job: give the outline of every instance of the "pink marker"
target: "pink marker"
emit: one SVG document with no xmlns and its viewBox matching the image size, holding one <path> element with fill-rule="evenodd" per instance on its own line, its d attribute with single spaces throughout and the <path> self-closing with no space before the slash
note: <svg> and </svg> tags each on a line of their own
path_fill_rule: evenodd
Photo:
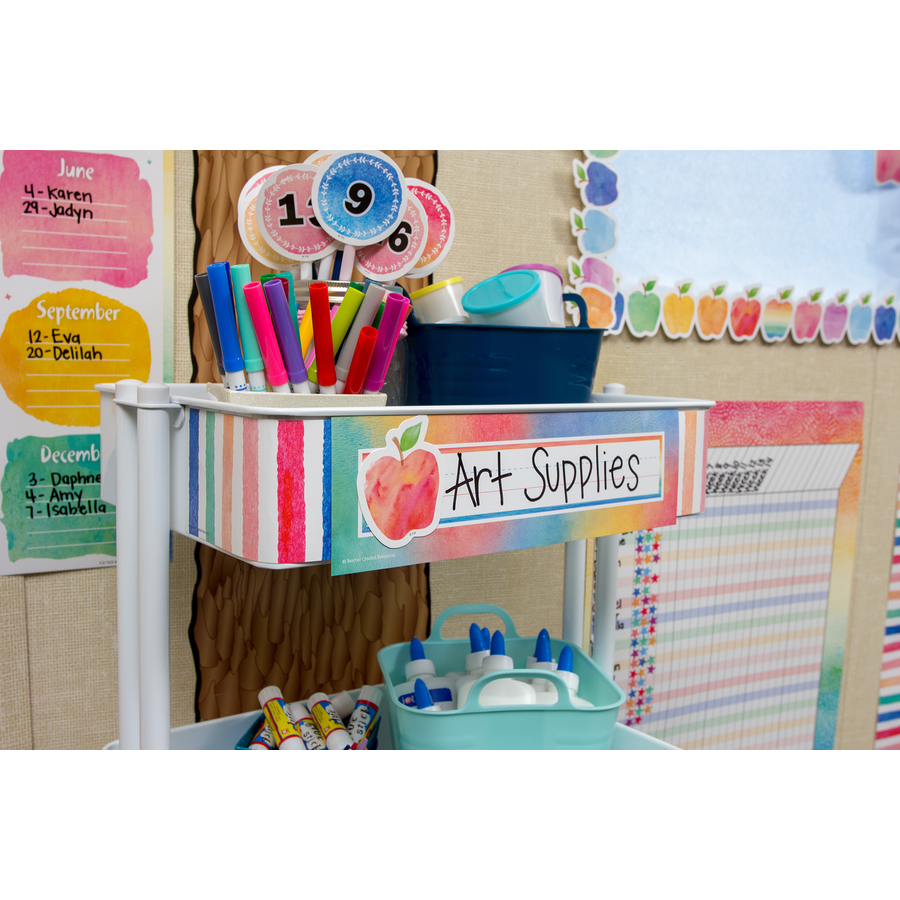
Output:
<svg viewBox="0 0 900 900">
<path fill-rule="evenodd" d="M 288 378 L 262 286 L 259 282 L 251 282 L 243 286 L 244 293 L 265 366 L 266 376 L 273 390 L 280 393 L 291 393 Z"/>
<path fill-rule="evenodd" d="M 399 335 L 402 325 L 410 305 L 409 300 L 399 293 L 388 293 L 385 299 L 385 307 L 380 322 L 372 359 L 365 382 L 364 393 L 369 394 L 379 393 L 383 387 L 385 378 Z"/>
</svg>

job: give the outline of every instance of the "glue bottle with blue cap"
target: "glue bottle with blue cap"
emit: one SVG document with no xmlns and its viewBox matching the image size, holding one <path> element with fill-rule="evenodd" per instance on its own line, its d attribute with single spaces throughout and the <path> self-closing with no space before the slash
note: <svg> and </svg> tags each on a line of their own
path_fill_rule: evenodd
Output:
<svg viewBox="0 0 900 900">
<path fill-rule="evenodd" d="M 473 675 L 478 676 L 481 672 L 481 664 L 483 659 L 490 654 L 489 642 L 485 642 L 481 629 L 474 622 L 470 625 L 469 636 L 471 652 L 465 656 L 465 671 L 459 672 L 455 671 L 445 673 L 445 677 L 452 678 L 456 681 L 457 695 L 458 693 L 460 680 Z"/>
<path fill-rule="evenodd" d="M 573 672 L 573 653 L 571 647 L 565 646 L 560 652 L 558 667 L 556 672 L 568 686 L 570 698 L 574 706 L 583 707 L 593 707 L 592 703 L 578 696 L 577 692 L 580 680 L 578 675 Z M 544 679 L 548 686 L 546 690 L 539 691 L 536 695 L 538 705 L 549 705 L 557 703 L 558 693 L 556 687 L 553 683 Z"/>
<path fill-rule="evenodd" d="M 478 699 L 481 706 L 519 705 L 534 705 L 536 701 L 535 691 L 531 684 L 517 678 L 499 678 L 486 685 L 482 690 Z M 490 654 L 482 660 L 481 676 L 497 671 L 512 670 L 514 666 L 513 658 L 505 654 L 505 638 L 499 630 L 494 632 L 491 641 Z M 462 686 L 459 692 L 457 710 L 464 707 L 472 687 L 479 679 L 475 678 Z"/>
<path fill-rule="evenodd" d="M 526 663 L 526 669 L 540 669 L 552 671 L 557 671 L 558 663 L 552 659 L 549 633 L 545 627 L 539 634 L 537 638 L 534 657 L 528 656 Z M 531 682 L 536 692 L 546 691 L 549 683 L 546 679 L 536 678 Z"/>
<path fill-rule="evenodd" d="M 438 712 L 441 710 L 434 703 L 430 693 L 424 682 L 421 678 L 416 678 L 414 685 L 414 694 L 416 702 L 416 708 L 421 711 L 428 712 Z"/>
<path fill-rule="evenodd" d="M 410 707 L 415 707 L 414 681 L 418 678 L 422 679 L 429 691 L 434 702 L 442 711 L 455 709 L 456 691 L 454 679 L 443 676 L 436 676 L 434 663 L 425 657 L 424 648 L 420 640 L 415 636 L 410 643 L 410 662 L 405 665 L 406 682 L 397 686 L 396 691 L 399 702 Z"/>
</svg>

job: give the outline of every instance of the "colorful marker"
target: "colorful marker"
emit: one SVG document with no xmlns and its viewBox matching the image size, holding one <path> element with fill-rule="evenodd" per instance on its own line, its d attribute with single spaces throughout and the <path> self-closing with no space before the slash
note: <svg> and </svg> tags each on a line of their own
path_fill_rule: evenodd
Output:
<svg viewBox="0 0 900 900">
<path fill-rule="evenodd" d="M 236 391 L 243 391 L 248 389 L 235 316 L 229 262 L 218 262 L 207 265 L 207 271 L 222 351 L 222 360 L 225 371 L 224 382 L 226 388 Z"/>
<path fill-rule="evenodd" d="M 361 330 L 347 379 L 342 392 L 346 394 L 358 394 L 362 392 L 374 350 L 378 332 L 373 326 L 365 326 Z"/>
<path fill-rule="evenodd" d="M 243 290 L 243 286 L 251 282 L 250 266 L 246 264 L 231 266 L 231 277 L 241 343 L 243 352 L 244 364 L 251 392 L 266 392 L 265 367 Z"/>
<path fill-rule="evenodd" d="M 338 392 L 342 392 L 347 380 L 361 330 L 367 326 L 371 326 L 382 299 L 387 293 L 386 289 L 374 282 L 368 280 L 365 285 L 365 295 L 354 320 L 353 324 L 335 363 L 336 375 L 338 380 L 336 385 Z"/>
<path fill-rule="evenodd" d="M 320 393 L 327 394 L 334 394 L 336 382 L 331 324 L 331 313 L 328 298 L 328 286 L 321 282 L 315 282 L 310 285 L 310 305 L 312 309 L 314 340 L 316 349 L 317 375 Z"/>
<path fill-rule="evenodd" d="M 274 278 L 279 278 L 285 281 L 285 293 L 287 300 L 288 306 L 295 331 L 299 341 L 299 327 L 298 308 L 295 297 L 293 279 L 293 273 L 288 271 L 271 274 L 265 274 L 260 277 L 260 282 L 265 289 L 265 283 Z"/>
<path fill-rule="evenodd" d="M 209 286 L 208 274 L 203 273 L 195 275 L 195 281 L 202 304 L 209 331 L 215 357 L 217 370 L 224 381 L 225 371 L 222 360 L 222 354 L 215 315 L 215 311 Z"/>
<path fill-rule="evenodd" d="M 352 286 L 347 289 L 344 297 L 339 306 L 331 324 L 332 342 L 333 351 L 337 352 L 351 327 L 364 297 L 364 293 Z M 318 369 L 317 362 L 314 360 L 309 370 L 309 378 L 317 382 L 318 377 L 317 373 Z"/>
<path fill-rule="evenodd" d="M 364 394 L 379 393 L 383 387 L 385 378 L 399 335 L 400 330 L 410 305 L 409 300 L 401 294 L 388 293 L 385 303 L 385 307 L 378 330 L 375 348 L 364 386 Z"/>
<path fill-rule="evenodd" d="M 264 288 L 286 370 L 294 393 L 310 393 L 307 373 L 300 348 L 299 338 L 292 326 L 288 304 L 284 289 L 284 280 L 274 277 L 266 283 Z"/>
<path fill-rule="evenodd" d="M 264 361 L 267 379 L 273 390 L 280 393 L 290 393 L 288 378 L 262 286 L 259 282 L 251 282 L 244 286 L 243 290 Z"/>
</svg>

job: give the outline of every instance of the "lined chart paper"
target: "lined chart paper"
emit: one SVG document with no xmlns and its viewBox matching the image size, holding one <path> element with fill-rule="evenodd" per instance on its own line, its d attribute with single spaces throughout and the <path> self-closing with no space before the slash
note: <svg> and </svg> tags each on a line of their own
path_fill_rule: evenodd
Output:
<svg viewBox="0 0 900 900">
<path fill-rule="evenodd" d="M 895 536 L 883 648 L 876 733 L 875 748 L 900 750 L 900 486 L 898 486 L 898 501 L 895 528 Z"/>
<path fill-rule="evenodd" d="M 713 425 L 708 456 L 706 506 L 704 514 L 679 519 L 677 525 L 625 535 L 620 542 L 618 600 L 624 627 L 616 644 L 616 680 L 627 694 L 620 721 L 668 742 L 690 749 L 808 749 L 827 743 L 837 700 L 833 695 L 834 663 L 825 645 L 837 628 L 827 628 L 835 567 L 846 567 L 847 514 L 855 511 L 856 500 L 840 493 L 861 450 L 859 441 L 789 445 L 716 446 Z M 778 404 L 794 407 L 799 419 L 783 435 L 796 438 L 804 412 L 814 417 L 806 438 L 830 430 L 821 428 L 821 404 Z M 738 416 L 740 404 L 731 404 L 718 415 Z M 840 620 L 844 606 L 836 600 L 832 613 Z M 836 536 L 842 544 L 836 559 Z M 757 408 L 749 415 L 765 414 Z"/>
<path fill-rule="evenodd" d="M 0 157 L 0 459 L 0 523 L 0 575 L 115 564 L 115 509 L 100 502 L 99 444 L 100 404 L 95 385 L 129 378 L 162 381 L 165 327 L 163 245 L 168 220 L 163 215 L 164 154 L 158 150 L 127 154 L 65 150 L 6 150 Z"/>
</svg>

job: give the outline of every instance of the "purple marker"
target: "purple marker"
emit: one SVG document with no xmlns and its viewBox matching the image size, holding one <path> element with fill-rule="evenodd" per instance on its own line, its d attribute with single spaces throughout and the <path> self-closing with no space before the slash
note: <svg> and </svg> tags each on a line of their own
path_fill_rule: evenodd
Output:
<svg viewBox="0 0 900 900">
<path fill-rule="evenodd" d="M 282 281 L 274 277 L 265 283 L 264 288 L 288 376 L 293 392 L 299 394 L 310 394 L 310 389 L 306 369 L 296 331 L 292 325 L 289 309 Z"/>
<path fill-rule="evenodd" d="M 387 293 L 385 300 L 385 307 L 379 324 L 375 347 L 364 387 L 364 394 L 373 394 L 381 391 L 385 378 L 410 301 L 399 293 Z"/>
</svg>

